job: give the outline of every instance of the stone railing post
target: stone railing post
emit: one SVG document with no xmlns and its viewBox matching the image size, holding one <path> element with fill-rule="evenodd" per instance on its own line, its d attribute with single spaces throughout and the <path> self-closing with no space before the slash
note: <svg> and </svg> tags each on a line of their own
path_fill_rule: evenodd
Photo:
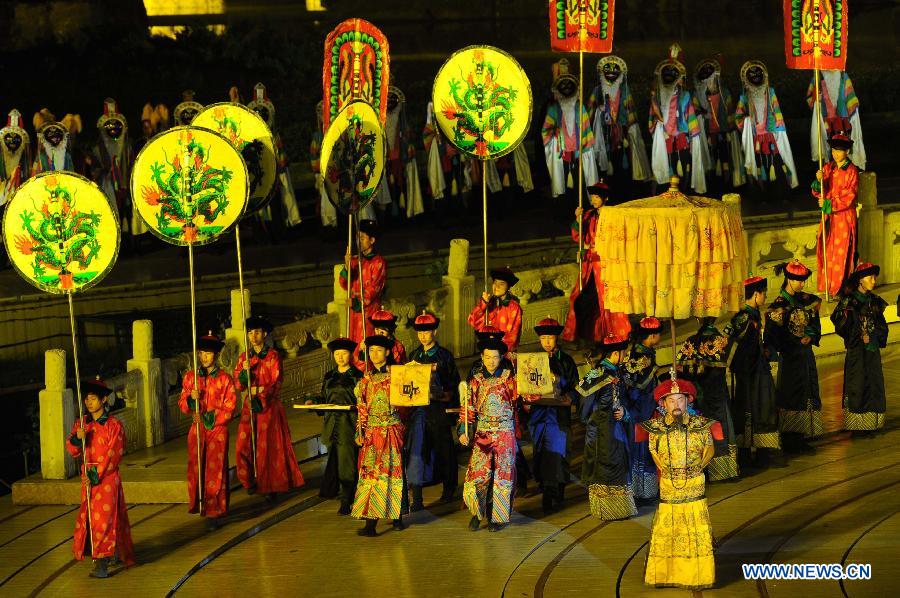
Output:
<svg viewBox="0 0 900 598">
<path fill-rule="evenodd" d="M 441 322 L 441 342 L 457 357 L 470 356 L 474 351 L 474 336 L 467 322 L 468 314 L 474 304 L 475 299 L 474 290 L 474 276 L 468 274 L 469 242 L 465 239 L 451 239 L 448 269 L 448 274 L 442 277 L 443 286 L 448 289 L 448 297 L 445 321 Z"/>
<path fill-rule="evenodd" d="M 858 225 L 858 249 L 861 262 L 875 262 L 883 255 L 884 211 L 878 207 L 876 176 L 874 172 L 860 172 L 857 201 L 860 206 Z M 880 279 L 879 283 L 883 284 L 895 281 Z"/>
<path fill-rule="evenodd" d="M 230 293 L 230 307 L 231 314 L 230 327 L 225 329 L 225 347 L 219 356 L 219 366 L 229 371 L 236 366 L 238 359 L 244 348 L 245 339 L 244 321 L 241 306 L 241 294 L 240 289 L 232 289 Z M 244 306 L 247 318 L 252 314 L 250 293 L 249 289 L 244 288 Z"/>
<path fill-rule="evenodd" d="M 339 336 L 346 336 L 349 329 L 347 309 L 347 291 L 340 286 L 340 274 L 343 268 L 343 264 L 335 264 L 333 271 L 334 275 L 333 300 L 327 304 L 326 309 L 327 313 L 336 313 L 339 320 L 338 332 Z"/>
<path fill-rule="evenodd" d="M 165 411 L 167 401 L 163 390 L 162 379 L 161 360 L 153 357 L 153 326 L 151 320 L 135 320 L 133 324 L 133 358 L 127 361 L 126 368 L 129 372 L 136 370 L 140 372 L 141 376 L 137 401 L 139 418 L 139 425 L 143 428 L 145 446 L 149 447 L 161 444 L 165 441 Z"/>
<path fill-rule="evenodd" d="M 41 464 L 41 471 L 43 479 L 66 479 L 77 474 L 77 463 L 66 451 L 65 444 L 68 440 L 75 418 L 76 410 L 72 390 L 66 388 L 66 351 L 59 349 L 45 351 L 45 388 L 39 392 Z"/>
</svg>

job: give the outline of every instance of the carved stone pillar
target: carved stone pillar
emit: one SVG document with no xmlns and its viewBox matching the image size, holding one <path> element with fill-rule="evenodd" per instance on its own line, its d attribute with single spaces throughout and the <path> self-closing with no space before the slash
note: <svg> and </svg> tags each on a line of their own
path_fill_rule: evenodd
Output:
<svg viewBox="0 0 900 598">
<path fill-rule="evenodd" d="M 442 343 L 457 357 L 470 356 L 474 351 L 474 334 L 467 322 L 468 314 L 474 304 L 475 299 L 474 282 L 474 277 L 468 274 L 469 242 L 465 239 L 452 239 L 450 246 L 450 252 L 448 268 L 448 274 L 442 277 L 443 286 L 448 290 L 448 296 L 444 320 L 441 324 L 441 335 Z"/>
<path fill-rule="evenodd" d="M 41 470 L 43 479 L 64 479 L 76 475 L 78 471 L 76 462 L 66 451 L 65 444 L 68 440 L 77 411 L 72 390 L 66 388 L 66 351 L 59 349 L 45 351 L 45 388 L 39 392 L 40 420 Z"/>
<path fill-rule="evenodd" d="M 161 360 L 153 357 L 153 326 L 151 320 L 135 320 L 133 324 L 133 358 L 127 361 L 126 368 L 129 373 L 135 370 L 140 372 L 137 401 L 139 421 L 144 437 L 144 446 L 149 447 L 165 443 L 166 434 L 165 425 L 166 419 L 165 415 L 167 399 L 163 387 L 162 379 Z"/>
</svg>

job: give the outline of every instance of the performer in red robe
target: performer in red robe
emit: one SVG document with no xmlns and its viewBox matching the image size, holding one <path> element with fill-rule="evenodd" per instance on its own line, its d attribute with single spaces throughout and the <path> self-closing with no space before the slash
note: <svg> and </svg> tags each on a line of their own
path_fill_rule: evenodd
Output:
<svg viewBox="0 0 900 598">
<path fill-rule="evenodd" d="M 609 198 L 609 190 L 607 184 L 603 180 L 587 188 L 591 205 L 586 211 L 579 207 L 575 210 L 576 220 L 572 226 L 572 237 L 576 244 L 579 240 L 578 218 L 581 218 L 581 233 L 583 237 L 583 253 L 581 265 L 581 291 L 577 284 L 570 295 L 570 307 L 561 339 L 571 342 L 577 339 L 588 342 L 589 346 L 600 341 L 610 334 L 627 337 L 630 331 L 630 325 L 626 314 L 612 313 L 604 307 L 602 273 L 600 257 L 594 250 L 595 238 L 600 219 L 600 210 Z"/>
<path fill-rule="evenodd" d="M 88 413 L 83 430 L 80 419 L 74 423 L 66 448 L 72 457 L 79 458 L 82 454 L 82 441 L 86 448 L 86 469 L 82 467 L 83 478 L 80 509 L 73 536 L 73 552 L 76 560 L 83 560 L 85 554 L 90 554 L 95 562 L 90 576 L 101 578 L 108 577 L 107 565 L 110 559 L 117 556 L 127 566 L 135 565 L 135 560 L 127 509 L 118 468 L 125 449 L 125 431 L 121 422 L 108 414 L 109 407 L 108 398 L 112 392 L 99 377 L 94 381 L 86 381 L 81 384 L 84 403 Z M 90 507 L 91 521 L 88 525 L 87 487 L 90 487 Z"/>
<path fill-rule="evenodd" d="M 817 174 L 817 180 L 812 184 L 813 193 L 825 215 L 824 250 L 823 255 L 823 231 L 820 223 L 817 247 L 817 286 L 819 293 L 826 290 L 825 259 L 827 255 L 827 281 L 828 291 L 831 296 L 836 296 L 839 292 L 841 285 L 853 271 L 857 261 L 857 217 L 856 202 L 859 180 L 859 170 L 847 156 L 853 144 L 848 134 L 841 132 L 832 136 L 829 140 L 833 160 L 826 165 Z"/>
<path fill-rule="evenodd" d="M 189 513 L 199 513 L 207 518 L 207 528 L 214 531 L 218 526 L 218 518 L 227 514 L 229 497 L 228 480 L 228 424 L 237 405 L 233 379 L 229 373 L 218 369 L 215 358 L 225 343 L 211 332 L 199 339 L 197 344 L 198 372 L 198 384 L 195 384 L 194 371 L 185 372 L 179 406 L 183 413 L 192 415 L 193 420 L 188 437 L 188 474 Z M 201 506 L 198 491 L 198 426 L 200 430 L 200 453 L 199 458 L 202 463 L 203 492 Z M 199 400 L 199 413 L 195 410 Z"/>
<path fill-rule="evenodd" d="M 377 223 L 373 220 L 360 220 L 359 225 L 359 245 L 362 256 L 363 299 L 360 304 L 359 267 L 357 257 L 348 258 L 340 276 L 340 284 L 343 289 L 347 288 L 348 272 L 349 268 L 350 294 L 352 303 L 350 317 L 350 338 L 358 343 L 374 333 L 374 328 L 368 320 L 380 306 L 385 286 L 387 273 L 387 262 L 374 248 L 378 236 Z"/>
<path fill-rule="evenodd" d="M 503 341 L 510 353 L 516 353 L 519 342 L 522 322 L 522 309 L 517 298 L 508 291 L 520 280 L 508 267 L 498 269 L 491 270 L 490 274 L 493 280 L 491 293 L 485 292 L 470 313 L 467 322 L 478 332 L 489 326 L 495 327 L 503 332 Z"/>
<path fill-rule="evenodd" d="M 270 501 L 276 493 L 285 492 L 304 484 L 304 479 L 297 462 L 292 444 L 290 431 L 279 395 L 282 379 L 282 360 L 277 350 L 266 346 L 264 341 L 273 328 L 267 320 L 258 316 L 252 316 L 246 319 L 246 328 L 250 343 L 250 394 L 244 396 L 236 447 L 237 475 L 242 485 L 251 493 L 265 494 Z M 234 378 L 237 391 L 244 393 L 247 388 L 246 353 L 241 353 L 234 371 Z M 254 477 L 254 453 L 251 417 L 255 419 L 254 424 L 255 428 L 256 472 Z"/>
</svg>

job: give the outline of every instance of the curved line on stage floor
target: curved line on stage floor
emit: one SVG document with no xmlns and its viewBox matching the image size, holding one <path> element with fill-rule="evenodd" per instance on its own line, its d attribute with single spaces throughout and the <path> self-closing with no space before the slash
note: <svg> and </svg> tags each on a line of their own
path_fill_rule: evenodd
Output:
<svg viewBox="0 0 900 598">
<path fill-rule="evenodd" d="M 892 487 L 896 486 L 900 484 L 900 480 L 883 485 L 850 498 L 833 505 L 829 505 L 828 510 L 819 513 L 813 517 L 808 519 L 798 526 L 794 527 L 788 534 L 782 535 L 778 541 L 767 554 L 764 562 L 769 563 L 781 547 L 789 540 L 801 530 L 810 525 L 824 516 L 849 505 L 861 499 L 866 498 Z M 764 579 L 757 579 L 756 584 L 759 595 L 763 598 L 768 598 L 769 594 Z"/>
<path fill-rule="evenodd" d="M 80 562 L 72 559 L 49 575 L 29 594 L 29 598 L 33 598 L 42 592 L 52 582 L 66 571 Z M 178 504 L 171 504 L 137 521 L 131 525 L 132 529 L 145 522 L 165 513 L 178 506 Z M 70 537 L 55 546 L 51 551 L 72 539 L 71 535 Z M 121 569 L 117 571 L 111 571 L 110 576 L 118 574 Z M 151 506 L 147 504 L 132 505 L 135 506 Z M 41 557 L 50 552 L 48 551 L 41 555 Z"/>
<path fill-rule="evenodd" d="M 583 521 L 592 515 L 587 514 L 566 525 L 555 532 L 549 535 L 534 546 L 519 562 L 513 570 L 508 576 L 501 592 L 501 598 L 504 598 L 509 583 L 512 579 L 516 572 L 525 562 L 529 558 L 544 545 L 572 526 Z"/>
<path fill-rule="evenodd" d="M 37 505 L 32 505 L 24 508 L 1 519 L 0 520 L 0 525 L 16 517 L 37 507 Z"/>
<path fill-rule="evenodd" d="M 71 535 L 53 546 L 49 548 L 20 567 L 0 582 L 0 588 L 7 583 L 13 578 L 26 569 L 38 560 L 69 541 L 73 539 L 73 535 Z M 69 513 L 81 507 L 80 506 L 66 512 L 51 519 L 44 523 L 57 519 L 63 515 Z M 127 510 L 143 505 L 138 504 L 127 507 Z"/>
<path fill-rule="evenodd" d="M 871 526 L 864 531 L 852 542 L 843 555 L 841 561 L 841 565 L 845 566 L 850 553 L 853 549 L 865 536 L 890 518 L 898 514 L 899 511 L 894 511 Z M 845 598 L 850 598 L 844 586 L 844 580 L 839 580 L 839 585 L 842 593 Z"/>
<path fill-rule="evenodd" d="M 322 503 L 325 500 L 318 496 L 312 496 L 258 523 L 234 537 L 230 540 L 216 549 L 198 562 L 177 582 L 166 595 L 166 598 L 172 597 L 190 578 L 204 567 L 229 550 L 265 530 L 284 521 L 289 518 L 312 507 Z"/>
<path fill-rule="evenodd" d="M 544 568 L 535 585 L 534 596 L 537 598 L 543 598 L 544 589 L 553 571 L 558 565 L 575 547 L 594 534 L 612 522 L 610 521 L 603 521 L 586 532 L 572 542 L 565 548 Z"/>
<path fill-rule="evenodd" d="M 0 545 L 0 549 L 47 524 L 66 515 L 67 515 L 80 508 L 80 505 L 71 509 L 44 521 L 9 540 Z M 16 515 L 20 514 L 25 511 L 19 511 Z M 2 586 L 1 582 L 0 586 Z"/>
</svg>

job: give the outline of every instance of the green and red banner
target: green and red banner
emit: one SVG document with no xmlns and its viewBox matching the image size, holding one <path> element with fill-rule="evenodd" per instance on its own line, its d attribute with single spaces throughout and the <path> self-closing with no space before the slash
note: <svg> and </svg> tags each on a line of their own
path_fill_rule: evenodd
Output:
<svg viewBox="0 0 900 598">
<path fill-rule="evenodd" d="M 549 0 L 549 12 L 551 47 L 553 51 L 568 52 L 609 53 L 612 51 L 615 0 Z"/>
<path fill-rule="evenodd" d="M 795 69 L 844 70 L 846 65 L 848 32 L 848 0 L 783 0 L 785 51 L 787 68 Z"/>
</svg>

